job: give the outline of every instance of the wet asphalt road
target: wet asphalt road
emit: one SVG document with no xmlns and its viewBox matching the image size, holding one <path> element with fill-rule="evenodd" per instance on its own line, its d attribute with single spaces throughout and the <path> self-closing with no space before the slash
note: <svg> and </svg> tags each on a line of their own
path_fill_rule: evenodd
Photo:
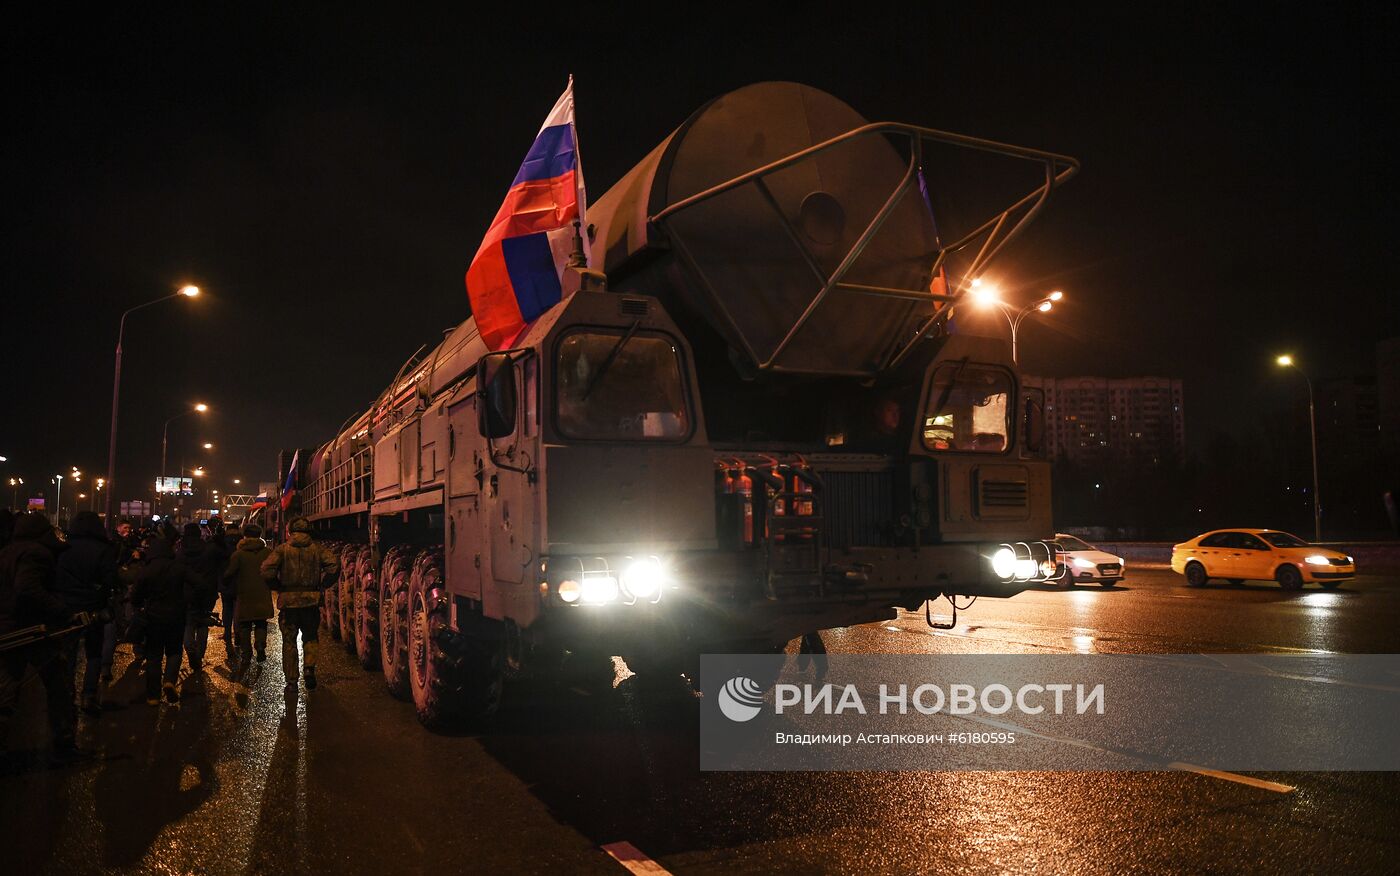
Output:
<svg viewBox="0 0 1400 876">
<path fill-rule="evenodd" d="M 488 733 L 438 736 L 418 727 L 410 706 L 390 698 L 378 673 L 364 673 L 336 642 L 323 642 L 319 689 L 285 698 L 275 631 L 266 665 L 235 679 L 222 664 L 222 645 L 213 641 L 202 693 L 192 686 L 180 707 L 144 705 L 139 677 L 122 653 L 104 717 L 82 720 L 81 740 L 101 753 L 93 763 L 56 769 L 42 767 L 43 727 L 32 715 L 15 728 L 11 747 L 31 751 L 31 765 L 18 776 L 0 777 L 0 840 L 16 873 L 411 873 L 626 872 L 602 848 L 625 841 L 671 872 L 1337 872 L 1395 872 L 1400 862 L 1400 774 L 1268 774 L 1298 790 L 1284 794 L 1206 776 L 1182 773 L 887 773 L 701 774 L 696 767 L 697 709 L 679 692 L 666 703 L 644 698 L 626 680 L 608 694 L 589 696 L 533 681 L 515 688 L 512 707 Z M 928 653 L 1149 653 L 1294 651 L 1395 652 L 1400 644 L 1400 577 L 1366 576 L 1338 591 L 1287 593 L 1265 586 L 1189 590 L 1169 571 L 1140 571 L 1121 587 L 1028 592 L 1008 601 L 980 600 L 950 632 L 929 630 L 920 611 L 880 624 L 826 632 L 829 650 Z M 41 710 L 41 690 L 29 683 L 22 704 Z"/>
</svg>

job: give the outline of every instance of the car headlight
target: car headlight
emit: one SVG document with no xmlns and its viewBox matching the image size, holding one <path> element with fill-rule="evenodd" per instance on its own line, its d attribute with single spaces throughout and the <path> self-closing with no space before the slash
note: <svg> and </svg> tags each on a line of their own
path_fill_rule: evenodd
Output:
<svg viewBox="0 0 1400 876">
<path fill-rule="evenodd" d="M 1011 579 L 1017 571 L 1017 559 L 1015 554 L 1010 548 L 1001 547 L 992 555 L 991 562 L 994 573 L 1001 579 Z"/>
<path fill-rule="evenodd" d="M 1347 564 L 1354 565 L 1354 560 L 1351 555 L 1347 555 L 1346 560 Z"/>
<path fill-rule="evenodd" d="M 586 575 L 583 579 L 581 586 L 581 592 L 582 602 L 589 604 L 603 604 L 615 601 L 619 598 L 619 587 L 617 579 L 608 573 L 601 575 Z"/>
<path fill-rule="evenodd" d="M 1305 562 L 1310 565 L 1314 565 L 1325 566 L 1331 564 L 1327 557 L 1320 555 L 1310 555 L 1305 558 Z"/>
<path fill-rule="evenodd" d="M 621 584 L 628 594 L 639 600 L 651 600 L 659 594 L 667 579 L 666 570 L 656 558 L 644 558 L 632 562 L 622 573 Z"/>
<path fill-rule="evenodd" d="M 1093 562 L 1083 558 L 1077 557 L 1073 559 L 1073 563 L 1077 568 L 1091 569 L 1096 566 Z"/>
</svg>

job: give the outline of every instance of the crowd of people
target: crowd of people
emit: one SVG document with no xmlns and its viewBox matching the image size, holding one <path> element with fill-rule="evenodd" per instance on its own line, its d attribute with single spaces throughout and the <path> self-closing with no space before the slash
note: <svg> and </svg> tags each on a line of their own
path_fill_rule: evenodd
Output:
<svg viewBox="0 0 1400 876">
<path fill-rule="evenodd" d="M 145 703 L 175 705 L 203 685 L 210 627 L 221 627 L 227 661 L 233 678 L 266 659 L 268 621 L 276 615 L 281 633 L 284 677 L 288 694 L 296 694 L 300 678 L 309 691 L 316 688 L 315 661 L 321 592 L 338 578 L 339 564 L 334 554 L 314 541 L 305 517 L 289 522 L 286 541 L 270 547 L 258 525 L 224 526 L 217 516 L 201 523 L 136 527 L 122 520 L 110 534 L 94 511 L 75 514 L 65 533 L 40 512 L 15 514 L 0 508 L 0 770 L 6 766 L 9 729 L 17 708 L 21 686 L 30 672 L 44 685 L 54 760 L 66 763 L 89 755 L 76 745 L 77 712 L 99 719 L 118 648 L 129 642 L 136 663 L 144 663 Z M 84 658 L 79 682 L 79 652 Z"/>
</svg>

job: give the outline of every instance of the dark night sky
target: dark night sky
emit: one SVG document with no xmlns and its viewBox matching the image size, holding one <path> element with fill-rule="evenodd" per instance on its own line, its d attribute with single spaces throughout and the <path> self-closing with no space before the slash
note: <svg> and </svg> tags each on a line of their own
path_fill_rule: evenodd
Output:
<svg viewBox="0 0 1400 876">
<path fill-rule="evenodd" d="M 218 487 L 271 477 L 277 448 L 316 444 L 374 397 L 410 353 L 468 315 L 462 273 L 543 117 L 573 72 L 584 167 L 595 198 L 705 100 L 752 81 L 792 78 L 831 91 L 869 118 L 905 121 L 1069 153 L 1085 168 L 998 266 L 1011 283 L 1068 291 L 1068 307 L 1022 332 L 1022 364 L 1034 374 L 1161 374 L 1187 378 L 1187 429 L 1197 447 L 1215 427 L 1238 430 L 1297 391 L 1270 366 L 1272 352 L 1291 348 L 1321 377 L 1370 371 L 1374 341 L 1399 333 L 1389 232 L 1396 224 L 1394 13 L 1318 6 L 1309 11 L 1230 12 L 1222 6 L 1119 19 L 1058 4 L 1000 18 L 947 3 L 872 18 L 728 15 L 707 4 L 669 7 L 689 20 L 670 29 L 596 11 L 549 26 L 492 28 L 485 18 L 407 19 L 371 12 L 172 6 L 162 13 L 143 4 L 96 19 L 75 7 L 45 20 L 9 17 L 4 33 L 8 134 L 4 140 L 3 344 L 9 369 L 0 394 L 0 474 L 34 481 L 75 464 L 94 474 L 105 468 L 113 344 L 120 311 L 194 281 L 209 294 L 138 313 L 128 326 L 121 438 L 124 483 L 144 486 L 158 465 L 161 421 L 198 398 L 216 413 L 172 425 L 171 464 L 206 462 Z M 219 445 L 211 458 L 194 454 L 203 439 Z"/>
</svg>

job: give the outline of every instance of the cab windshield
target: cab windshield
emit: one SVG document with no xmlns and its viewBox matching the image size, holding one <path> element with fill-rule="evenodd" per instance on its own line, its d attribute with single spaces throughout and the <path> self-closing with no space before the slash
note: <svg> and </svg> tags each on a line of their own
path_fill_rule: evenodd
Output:
<svg viewBox="0 0 1400 876">
<path fill-rule="evenodd" d="M 690 421 L 677 348 L 671 340 L 661 335 L 605 330 L 571 332 L 560 343 L 557 365 L 557 424 L 560 432 L 569 437 L 587 439 L 684 441 L 690 432 Z"/>
<path fill-rule="evenodd" d="M 1257 534 L 1274 547 L 1280 548 L 1301 547 L 1306 547 L 1308 543 L 1288 533 L 1282 532 L 1262 532 Z"/>
<path fill-rule="evenodd" d="M 1067 551 L 1088 551 L 1096 549 L 1076 537 L 1066 535 L 1058 537 L 1054 540 L 1060 544 L 1061 548 Z"/>
<path fill-rule="evenodd" d="M 922 433 L 925 446 L 933 451 L 967 451 L 989 453 L 1000 453 L 1006 450 L 1010 442 L 1011 392 L 1011 378 L 1005 371 L 985 366 L 971 365 L 964 361 L 943 363 L 935 373 L 924 417 Z"/>
</svg>

